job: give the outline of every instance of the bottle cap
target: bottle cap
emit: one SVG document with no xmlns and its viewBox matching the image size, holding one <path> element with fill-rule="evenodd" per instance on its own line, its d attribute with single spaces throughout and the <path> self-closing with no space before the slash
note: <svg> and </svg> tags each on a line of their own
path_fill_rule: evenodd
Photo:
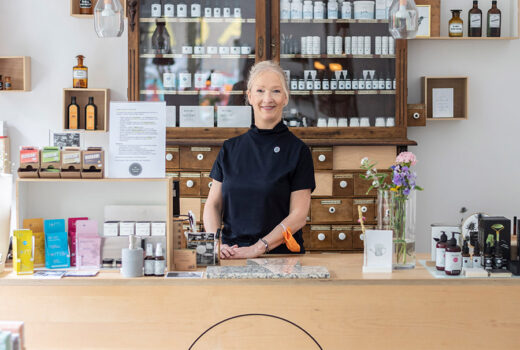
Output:
<svg viewBox="0 0 520 350">
<path fill-rule="evenodd" d="M 443 230 L 442 233 L 440 237 L 440 242 L 447 242 L 447 236 L 445 232 Z"/>
<path fill-rule="evenodd" d="M 147 243 L 146 248 L 146 256 L 153 256 L 153 244 L 151 243 Z"/>
<path fill-rule="evenodd" d="M 451 9 L 453 10 L 449 10 L 455 13 L 456 12 L 460 13 L 462 10 L 460 9 Z"/>
<path fill-rule="evenodd" d="M 447 244 L 449 245 L 447 246 L 453 247 L 457 246 L 457 241 L 455 237 L 455 232 L 452 232 L 452 238 L 449 239 Z"/>
<path fill-rule="evenodd" d="M 157 243 L 155 255 L 157 257 L 162 257 L 163 255 L 162 249 L 162 245 L 161 243 Z"/>
<path fill-rule="evenodd" d="M 465 254 L 469 254 L 469 250 L 468 241 L 466 240 L 464 240 L 463 247 L 463 253 Z"/>
</svg>

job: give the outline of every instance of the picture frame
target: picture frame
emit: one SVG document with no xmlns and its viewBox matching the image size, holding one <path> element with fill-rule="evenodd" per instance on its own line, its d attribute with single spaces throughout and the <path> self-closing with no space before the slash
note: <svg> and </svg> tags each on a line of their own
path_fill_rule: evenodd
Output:
<svg viewBox="0 0 520 350">
<path fill-rule="evenodd" d="M 364 256 L 363 273 L 392 273 L 392 263 L 393 241 L 393 230 L 366 230 L 363 236 L 364 246 Z"/>
<path fill-rule="evenodd" d="M 418 13 L 418 20 L 419 24 L 417 33 L 416 38 L 429 38 L 431 35 L 431 5 L 416 5 Z"/>
<path fill-rule="evenodd" d="M 81 147 L 83 142 L 82 132 L 76 131 L 56 131 L 50 130 L 49 135 L 49 145 L 55 147 L 59 147 L 61 150 L 65 147 Z"/>
</svg>

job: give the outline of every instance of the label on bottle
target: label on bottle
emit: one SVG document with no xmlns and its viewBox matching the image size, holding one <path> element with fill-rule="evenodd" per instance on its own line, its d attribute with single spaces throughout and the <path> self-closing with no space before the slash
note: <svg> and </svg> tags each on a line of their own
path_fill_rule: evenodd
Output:
<svg viewBox="0 0 520 350">
<path fill-rule="evenodd" d="M 367 80 L 365 84 L 365 88 L 368 90 L 371 90 L 372 88 L 372 82 L 371 80 Z"/>
<path fill-rule="evenodd" d="M 345 90 L 345 80 L 340 80 L 338 83 L 338 89 L 341 90 Z"/>
<path fill-rule="evenodd" d="M 337 19 L 338 17 L 338 9 L 337 4 L 336 2 L 330 3 L 332 2 L 329 2 L 328 11 L 327 10 L 328 19 Z"/>
<path fill-rule="evenodd" d="M 453 274 L 460 274 L 460 272 L 462 268 L 462 259 L 461 252 L 450 252 L 446 251 L 445 256 L 445 271 L 451 272 Z"/>
<path fill-rule="evenodd" d="M 323 90 L 329 90 L 330 86 L 329 88 L 329 81 L 328 79 L 324 79 L 322 83 L 322 86 Z"/>
<path fill-rule="evenodd" d="M 144 260 L 144 274 L 147 275 L 154 275 L 155 273 L 155 260 Z"/>
<path fill-rule="evenodd" d="M 307 80 L 306 85 L 306 89 L 308 90 L 312 90 L 313 88 L 313 81 L 311 80 Z"/>
<path fill-rule="evenodd" d="M 359 89 L 359 85 L 358 80 L 354 79 L 353 81 L 352 79 L 352 83 L 351 85 L 353 90 L 357 90 Z"/>
<path fill-rule="evenodd" d="M 321 81 L 318 79 L 317 78 L 314 82 L 314 90 L 321 90 Z"/>
<path fill-rule="evenodd" d="M 463 27 L 462 23 L 453 23 L 449 25 L 449 32 L 453 34 L 459 34 L 463 32 Z"/>
<path fill-rule="evenodd" d="M 281 8 L 281 12 L 280 10 L 281 16 L 281 20 L 289 20 L 290 18 L 291 13 L 290 2 L 287 0 L 282 0 L 280 4 Z"/>
<path fill-rule="evenodd" d="M 293 90 L 297 90 L 298 88 L 298 84 L 297 80 L 291 80 L 291 82 L 290 89 Z"/>
<path fill-rule="evenodd" d="M 174 17 L 174 5 L 172 4 L 165 4 L 164 7 L 164 16 L 167 17 Z"/>
<path fill-rule="evenodd" d="M 345 90 L 351 90 L 352 88 L 352 83 L 350 79 L 346 79 L 348 80 L 345 80 Z"/>
<path fill-rule="evenodd" d="M 238 7 L 234 8 L 234 10 L 233 17 L 235 18 L 239 18 L 243 17 L 241 15 L 241 8 Z"/>
<path fill-rule="evenodd" d="M 303 19 L 313 19 L 313 9 L 312 2 L 308 1 L 308 2 L 306 1 L 303 6 Z"/>
<path fill-rule="evenodd" d="M 187 88 L 191 88 L 191 73 L 179 73 L 179 89 L 182 90 Z"/>
<path fill-rule="evenodd" d="M 90 9 L 92 6 L 92 1 L 90 0 L 80 0 L 79 5 L 80 8 L 86 8 Z"/>
<path fill-rule="evenodd" d="M 75 69 L 73 72 L 73 78 L 76 79 L 86 79 L 87 77 L 87 71 L 85 70 Z M 6 84 L 7 86 L 7 83 Z"/>
<path fill-rule="evenodd" d="M 489 27 L 492 28 L 500 28 L 501 17 L 500 14 L 490 14 L 489 17 Z"/>
<path fill-rule="evenodd" d="M 178 4 L 177 7 L 177 17 L 183 18 L 187 17 L 187 5 L 185 4 Z"/>
<path fill-rule="evenodd" d="M 95 130 L 95 111 L 93 107 L 89 106 L 86 109 L 86 129 L 89 130 Z"/>
<path fill-rule="evenodd" d="M 3 83 L 0 79 L 0 90 L 3 90 Z"/>
<path fill-rule="evenodd" d="M 220 18 L 221 16 L 221 9 L 219 8 L 214 8 L 213 12 L 213 16 L 217 18 Z"/>
<path fill-rule="evenodd" d="M 11 90 L 12 86 L 11 82 L 6 81 L 5 84 L 5 90 Z"/>
<path fill-rule="evenodd" d="M 318 1 L 314 3 L 314 19 L 324 19 L 324 6 L 323 2 L 319 1 Z"/>
<path fill-rule="evenodd" d="M 163 73 L 163 84 L 164 88 L 175 88 L 175 73 Z"/>
<path fill-rule="evenodd" d="M 302 78 L 300 81 L 299 79 L 298 86 L 298 90 L 305 90 L 305 82 Z"/>
<path fill-rule="evenodd" d="M 201 5 L 197 3 L 191 5 L 191 17 L 195 17 L 196 18 L 201 17 Z"/>
<path fill-rule="evenodd" d="M 481 28 L 482 24 L 481 18 L 482 18 L 481 14 L 470 14 L 470 28 Z"/>
<path fill-rule="evenodd" d="M 337 90 L 338 86 L 338 84 L 337 80 L 334 79 L 330 81 L 330 89 L 333 90 Z"/>
<path fill-rule="evenodd" d="M 206 87 L 206 83 L 208 75 L 207 73 L 195 73 L 194 78 L 194 87 L 197 89 L 202 89 Z"/>
<path fill-rule="evenodd" d="M 72 106 L 70 107 L 69 108 L 69 129 L 78 129 L 78 113 L 77 108 L 76 106 Z"/>
<path fill-rule="evenodd" d="M 342 5 L 341 11 L 342 13 L 342 19 L 351 19 L 352 17 L 352 6 L 350 2 L 348 1 L 344 1 Z"/>
<path fill-rule="evenodd" d="M 158 276 L 160 276 L 164 275 L 165 270 L 166 266 L 166 261 L 164 260 L 155 260 L 154 269 L 154 274 Z"/>
<path fill-rule="evenodd" d="M 155 3 L 151 5 L 151 16 L 154 17 L 160 17 L 161 15 L 161 4 L 159 3 Z M 173 17 L 173 14 L 172 15 Z"/>
<path fill-rule="evenodd" d="M 358 81 L 358 86 L 360 90 L 364 90 L 365 88 L 365 80 L 362 80 L 362 79 Z"/>
<path fill-rule="evenodd" d="M 445 248 L 436 248 L 436 267 L 445 267 Z"/>
<path fill-rule="evenodd" d="M 462 257 L 462 267 L 465 268 L 472 268 L 473 266 L 473 264 L 471 259 L 468 255 L 468 257 Z"/>
<path fill-rule="evenodd" d="M 388 90 L 392 90 L 392 81 L 388 79 L 385 82 L 385 89 Z"/>
<path fill-rule="evenodd" d="M 231 17 L 231 9 L 228 7 L 224 7 L 223 10 L 223 17 L 227 18 Z"/>
<path fill-rule="evenodd" d="M 212 16 L 212 8 L 210 7 L 206 7 L 204 10 L 204 17 L 209 18 L 213 17 Z"/>
<path fill-rule="evenodd" d="M 482 265 L 482 261 L 481 256 L 473 256 L 472 260 L 474 268 L 475 267 L 480 267 Z"/>
</svg>

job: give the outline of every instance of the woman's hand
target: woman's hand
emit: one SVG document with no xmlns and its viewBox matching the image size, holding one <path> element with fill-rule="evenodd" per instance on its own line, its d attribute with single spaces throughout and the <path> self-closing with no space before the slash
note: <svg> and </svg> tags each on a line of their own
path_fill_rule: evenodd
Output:
<svg viewBox="0 0 520 350">
<path fill-rule="evenodd" d="M 256 244 L 246 247 L 239 247 L 233 248 L 234 253 L 231 257 L 231 259 L 240 259 L 255 258 L 265 253 L 265 246 L 257 244 L 256 242 Z"/>
<path fill-rule="evenodd" d="M 220 258 L 222 259 L 226 259 L 233 258 L 233 257 L 236 253 L 235 254 L 235 249 L 238 249 L 238 245 L 234 245 L 230 247 L 230 246 L 226 244 L 222 244 L 220 248 Z"/>
</svg>

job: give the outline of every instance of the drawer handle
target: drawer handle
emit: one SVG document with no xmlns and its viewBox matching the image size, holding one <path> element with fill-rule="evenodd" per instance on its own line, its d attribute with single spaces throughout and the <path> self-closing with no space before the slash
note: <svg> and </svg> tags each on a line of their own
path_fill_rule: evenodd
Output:
<svg viewBox="0 0 520 350">
<path fill-rule="evenodd" d="M 340 183 L 340 187 L 342 188 L 346 188 L 348 186 L 348 182 L 344 180 L 343 179 Z"/>
<path fill-rule="evenodd" d="M 198 154 L 197 157 L 198 160 L 200 161 L 204 159 L 204 155 L 202 154 Z"/>
<path fill-rule="evenodd" d="M 166 154 L 166 159 L 167 161 L 171 161 L 173 159 L 173 155 L 171 153 L 167 153 L 169 154 Z"/>
<path fill-rule="evenodd" d="M 330 214 L 334 214 L 336 210 L 335 207 L 330 207 L 328 210 Z"/>
<path fill-rule="evenodd" d="M 318 157 L 318 159 L 320 162 L 324 162 L 326 160 L 326 156 L 324 154 L 320 154 Z"/>
<path fill-rule="evenodd" d="M 191 188 L 195 185 L 194 184 L 193 180 L 189 180 L 186 182 L 186 186 L 189 188 Z"/>
<path fill-rule="evenodd" d="M 342 232 L 340 234 L 339 232 L 338 238 L 341 240 L 345 240 L 346 238 L 346 234 Z"/>
<path fill-rule="evenodd" d="M 212 186 L 212 182 L 209 182 L 208 185 L 209 188 L 213 187 Z"/>
<path fill-rule="evenodd" d="M 323 241 L 324 241 L 326 237 L 324 233 L 319 233 L 317 237 L 318 237 L 318 240 Z"/>
<path fill-rule="evenodd" d="M 362 213 L 366 213 L 368 210 L 369 209 L 365 206 L 362 206 L 361 209 Z"/>
</svg>

